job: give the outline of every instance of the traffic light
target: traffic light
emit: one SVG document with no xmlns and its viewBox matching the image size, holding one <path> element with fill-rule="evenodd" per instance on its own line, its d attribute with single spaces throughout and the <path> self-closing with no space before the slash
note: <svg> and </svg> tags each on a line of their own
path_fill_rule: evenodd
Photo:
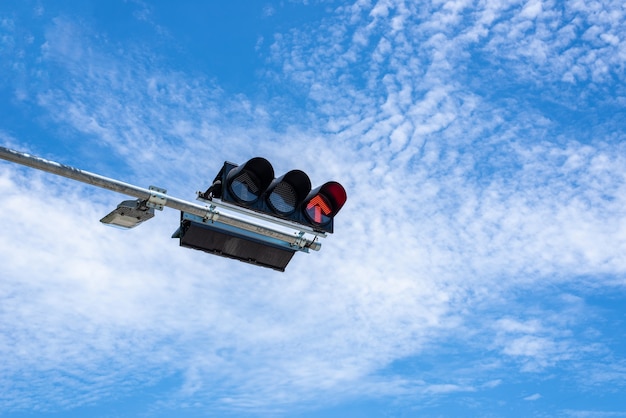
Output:
<svg viewBox="0 0 626 418">
<path fill-rule="evenodd" d="M 275 179 L 273 167 L 268 160 L 256 156 L 240 166 L 226 161 L 210 188 L 200 196 L 206 199 L 218 198 L 225 202 L 307 226 L 318 232 L 333 233 L 333 219 L 343 206 L 347 199 L 346 192 L 342 185 L 334 181 L 327 182 L 321 186 L 311 190 L 311 183 L 307 174 L 299 170 L 293 170 Z"/>
<path fill-rule="evenodd" d="M 326 183 L 309 193 L 302 205 L 302 212 L 305 216 L 307 221 L 313 226 L 321 229 L 327 232 L 333 233 L 333 219 L 342 207 L 347 199 L 346 192 L 342 185 L 337 182 L 332 181 Z"/>
</svg>

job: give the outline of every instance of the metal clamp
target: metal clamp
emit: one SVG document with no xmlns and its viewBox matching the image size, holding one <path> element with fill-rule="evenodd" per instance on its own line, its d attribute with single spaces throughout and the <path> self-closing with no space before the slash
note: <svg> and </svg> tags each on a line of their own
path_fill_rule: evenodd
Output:
<svg viewBox="0 0 626 418">
<path fill-rule="evenodd" d="M 149 188 L 152 192 L 149 199 L 147 200 L 146 205 L 151 208 L 157 209 L 158 210 L 162 210 L 165 205 L 167 201 L 167 197 L 163 195 L 167 194 L 167 190 L 154 186 L 150 186 Z"/>
<path fill-rule="evenodd" d="M 315 251 L 319 251 L 321 248 L 321 243 L 317 241 L 317 236 L 312 239 L 314 240 L 309 240 L 304 236 L 304 232 L 301 231 L 295 240 L 292 244 L 292 246 L 297 247 L 301 251 L 308 252 L 308 248 Z"/>
</svg>

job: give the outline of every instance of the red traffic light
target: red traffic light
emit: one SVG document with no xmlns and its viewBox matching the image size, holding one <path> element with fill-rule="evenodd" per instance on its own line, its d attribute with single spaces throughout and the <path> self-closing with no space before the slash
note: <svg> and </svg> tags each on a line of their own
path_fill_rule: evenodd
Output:
<svg viewBox="0 0 626 418">
<path fill-rule="evenodd" d="M 339 211 L 347 200 L 347 195 L 345 190 L 342 185 L 337 182 L 331 181 L 312 191 L 303 204 L 303 210 L 309 221 L 317 225 L 322 226 L 328 224 Z"/>
</svg>

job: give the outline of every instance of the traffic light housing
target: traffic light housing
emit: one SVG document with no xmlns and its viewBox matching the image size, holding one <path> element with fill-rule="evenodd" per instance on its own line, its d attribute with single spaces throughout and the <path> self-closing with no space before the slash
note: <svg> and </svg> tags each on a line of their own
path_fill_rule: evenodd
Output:
<svg viewBox="0 0 626 418">
<path fill-rule="evenodd" d="M 347 196 L 344 188 L 340 183 L 333 181 L 328 182 L 312 190 L 310 180 L 307 174 L 299 170 L 293 170 L 275 179 L 273 167 L 270 162 L 261 157 L 255 157 L 240 166 L 226 161 L 210 188 L 201 196 L 206 199 L 218 198 L 225 202 L 234 204 L 251 210 L 294 222 L 311 228 L 315 231 L 333 233 L 333 219 L 346 202 Z"/>
<path fill-rule="evenodd" d="M 302 250 L 276 239 L 269 238 L 253 232 L 247 231 L 218 222 L 208 222 L 197 216 L 187 213 L 181 212 L 181 225 L 172 237 L 180 239 L 180 246 L 203 251 L 208 253 L 241 261 L 247 263 L 269 268 L 283 272 L 295 253 Z"/>
</svg>

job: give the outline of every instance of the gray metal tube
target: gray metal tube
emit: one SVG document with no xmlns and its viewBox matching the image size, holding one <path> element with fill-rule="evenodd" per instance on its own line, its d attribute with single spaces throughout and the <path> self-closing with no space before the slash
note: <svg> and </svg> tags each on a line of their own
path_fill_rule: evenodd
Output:
<svg viewBox="0 0 626 418">
<path fill-rule="evenodd" d="M 51 173 L 92 185 L 135 197 L 143 199 L 148 199 L 152 195 L 152 191 L 119 181 L 75 168 L 28 154 L 9 149 L 4 147 L 0 147 L 0 158 L 19 164 Z"/>
<path fill-rule="evenodd" d="M 211 208 L 170 196 L 164 193 L 143 188 L 55 162 L 0 146 L 0 158 L 19 164 L 44 171 L 95 186 L 144 200 L 155 198 L 165 200 L 162 205 L 178 210 L 196 215 L 207 219 L 214 220 L 256 233 L 281 240 L 302 248 L 308 248 L 318 251 L 321 247 L 320 243 L 303 237 L 291 235 L 271 228 L 260 226 L 244 220 L 231 217 L 220 213 Z"/>
</svg>

